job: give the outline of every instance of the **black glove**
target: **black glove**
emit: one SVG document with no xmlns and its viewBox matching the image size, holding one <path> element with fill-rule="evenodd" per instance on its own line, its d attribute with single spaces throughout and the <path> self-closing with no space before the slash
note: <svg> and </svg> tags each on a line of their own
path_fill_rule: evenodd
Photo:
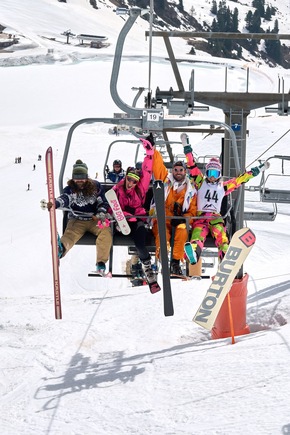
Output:
<svg viewBox="0 0 290 435">
<path fill-rule="evenodd" d="M 173 227 L 177 227 L 178 225 L 186 222 L 186 219 L 171 219 L 171 226 Z"/>
<path fill-rule="evenodd" d="M 128 205 L 124 207 L 124 211 L 125 211 L 133 215 L 135 214 L 135 208 Z"/>
<path fill-rule="evenodd" d="M 192 147 L 190 145 L 186 145 L 185 147 L 184 145 L 184 154 L 187 154 L 192 152 Z"/>
<path fill-rule="evenodd" d="M 152 132 L 146 137 L 146 141 L 147 139 L 152 145 L 153 147 L 155 144 Z"/>
</svg>

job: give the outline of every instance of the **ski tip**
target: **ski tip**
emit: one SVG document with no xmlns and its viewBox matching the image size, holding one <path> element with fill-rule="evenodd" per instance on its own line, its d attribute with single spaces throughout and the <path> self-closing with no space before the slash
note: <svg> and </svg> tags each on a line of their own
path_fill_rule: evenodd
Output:
<svg viewBox="0 0 290 435">
<path fill-rule="evenodd" d="M 155 283 L 149 284 L 150 291 L 153 295 L 154 294 L 160 291 L 161 289 L 161 288 L 157 282 Z"/>
</svg>

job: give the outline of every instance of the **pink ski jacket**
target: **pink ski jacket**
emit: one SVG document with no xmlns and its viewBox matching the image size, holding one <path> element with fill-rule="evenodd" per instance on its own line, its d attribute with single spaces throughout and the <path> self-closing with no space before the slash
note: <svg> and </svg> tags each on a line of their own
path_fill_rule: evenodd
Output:
<svg viewBox="0 0 290 435">
<path fill-rule="evenodd" d="M 149 188 L 150 182 L 152 177 L 153 157 L 146 155 L 143 162 L 142 167 L 142 172 L 141 177 L 139 182 L 134 189 L 126 190 L 124 186 L 126 177 L 113 187 L 115 191 L 125 216 L 133 215 L 131 216 L 145 215 L 147 214 L 144 205 L 146 194 Z"/>
</svg>

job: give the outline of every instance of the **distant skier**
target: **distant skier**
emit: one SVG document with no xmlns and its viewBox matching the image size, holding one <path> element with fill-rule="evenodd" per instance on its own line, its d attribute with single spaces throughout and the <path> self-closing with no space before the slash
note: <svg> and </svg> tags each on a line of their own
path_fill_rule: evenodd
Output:
<svg viewBox="0 0 290 435">
<path fill-rule="evenodd" d="M 107 170 L 106 181 L 110 181 L 114 183 L 117 183 L 125 177 L 125 172 L 122 167 L 122 163 L 121 160 L 118 159 L 113 161 L 113 170 L 111 171 Z"/>
</svg>

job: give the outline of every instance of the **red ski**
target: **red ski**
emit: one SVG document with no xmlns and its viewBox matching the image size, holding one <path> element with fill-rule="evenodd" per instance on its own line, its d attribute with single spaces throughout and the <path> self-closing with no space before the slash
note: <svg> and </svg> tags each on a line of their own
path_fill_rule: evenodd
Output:
<svg viewBox="0 0 290 435">
<path fill-rule="evenodd" d="M 56 221 L 56 215 L 54 206 L 49 210 L 51 238 L 52 254 L 53 277 L 54 293 L 55 317 L 57 319 L 62 319 L 61 305 L 60 284 L 59 268 L 58 247 L 57 237 L 58 237 Z M 55 194 L 54 189 L 53 157 L 52 147 L 49 147 L 46 152 L 46 173 L 47 179 L 48 197 L 48 201 L 54 204 Z"/>
</svg>

